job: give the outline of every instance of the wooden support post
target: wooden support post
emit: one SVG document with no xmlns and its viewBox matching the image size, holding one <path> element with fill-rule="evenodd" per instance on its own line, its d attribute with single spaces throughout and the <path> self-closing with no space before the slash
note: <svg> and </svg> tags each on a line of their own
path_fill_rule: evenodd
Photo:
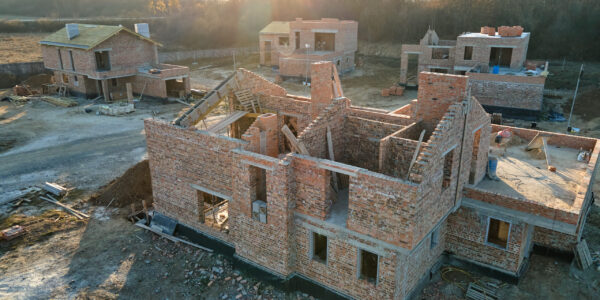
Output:
<svg viewBox="0 0 600 300">
<path fill-rule="evenodd" d="M 126 83 L 127 97 L 129 103 L 133 103 L 133 97 L 132 86 L 130 82 Z"/>
<path fill-rule="evenodd" d="M 291 131 L 287 126 L 288 125 L 284 125 L 281 130 L 289 141 L 292 146 L 296 151 L 298 153 L 305 155 L 310 155 L 308 151 L 303 144 L 299 142 Z"/>
<path fill-rule="evenodd" d="M 547 165 L 548 170 L 552 172 L 556 172 L 556 167 L 551 164 L 550 156 L 547 147 L 547 139 L 546 137 L 542 137 L 543 145 L 544 150 L 546 159 Z"/>
<path fill-rule="evenodd" d="M 109 92 L 107 80 L 106 79 L 102 79 L 104 80 L 101 80 L 102 90 L 102 92 L 105 102 L 109 102 L 111 101 Z"/>
<path fill-rule="evenodd" d="M 148 213 L 148 208 L 145 200 L 142 200 L 142 204 L 145 217 L 146 221 L 147 224 L 149 222 Z"/>
<path fill-rule="evenodd" d="M 327 126 L 327 141 L 329 154 L 330 160 L 335 161 L 332 138 L 330 126 Z M 339 192 L 339 188 L 337 172 L 331 171 L 333 182 L 334 189 L 336 193 Z"/>
<path fill-rule="evenodd" d="M 411 170 L 418 156 L 419 151 L 426 131 L 424 130 L 423 129 L 419 137 L 418 143 L 410 163 L 406 174 L 405 179 L 408 180 L 410 173 Z"/>
<path fill-rule="evenodd" d="M 131 208 L 131 221 L 135 223 L 135 217 L 136 213 L 135 208 L 135 204 L 133 203 L 132 202 L 130 206 Z"/>
</svg>

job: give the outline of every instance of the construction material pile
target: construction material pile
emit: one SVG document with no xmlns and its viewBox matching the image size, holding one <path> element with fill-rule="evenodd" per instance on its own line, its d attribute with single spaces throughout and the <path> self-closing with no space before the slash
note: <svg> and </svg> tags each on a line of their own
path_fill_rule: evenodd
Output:
<svg viewBox="0 0 600 300">
<path fill-rule="evenodd" d="M 114 207 L 125 207 L 133 203 L 139 204 L 144 199 L 149 205 L 152 201 L 152 188 L 149 167 L 148 160 L 143 160 L 129 169 L 120 177 L 114 180 L 104 187 L 100 193 L 91 199 L 95 204 Z"/>
</svg>

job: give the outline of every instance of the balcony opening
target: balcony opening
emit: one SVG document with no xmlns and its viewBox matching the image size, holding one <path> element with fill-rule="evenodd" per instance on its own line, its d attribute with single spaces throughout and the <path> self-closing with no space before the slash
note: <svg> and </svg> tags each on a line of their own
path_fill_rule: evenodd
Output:
<svg viewBox="0 0 600 300">
<path fill-rule="evenodd" d="M 359 250 L 360 254 L 359 255 L 359 278 L 375 284 L 376 284 L 377 280 L 378 268 L 378 255 L 365 250 Z"/>
<path fill-rule="evenodd" d="M 489 217 L 488 221 L 488 225 L 486 241 L 489 244 L 494 245 L 500 248 L 505 249 L 507 248 L 508 241 L 510 228 L 510 223 L 500 220 Z"/>
<path fill-rule="evenodd" d="M 110 71 L 111 68 L 109 55 L 109 51 L 97 51 L 99 52 L 95 52 L 95 56 L 96 66 L 97 71 Z"/>
<path fill-rule="evenodd" d="M 432 54 L 431 58 L 434 59 L 449 59 L 449 48 L 432 48 Z"/>
<path fill-rule="evenodd" d="M 512 51 L 513 49 L 511 48 L 493 47 L 491 48 L 490 57 L 490 64 L 491 66 L 495 66 L 497 65 L 501 67 L 505 67 L 509 68 L 511 64 Z"/>
<path fill-rule="evenodd" d="M 315 51 L 335 51 L 335 33 L 315 33 Z"/>
<path fill-rule="evenodd" d="M 323 235 L 313 232 L 312 235 L 312 259 L 318 261 L 322 263 L 326 263 L 327 259 L 327 236 Z"/>
</svg>

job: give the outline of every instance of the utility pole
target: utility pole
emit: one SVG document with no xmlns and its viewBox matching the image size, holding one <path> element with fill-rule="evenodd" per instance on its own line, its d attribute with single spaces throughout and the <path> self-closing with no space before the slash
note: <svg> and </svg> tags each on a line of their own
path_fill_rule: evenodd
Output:
<svg viewBox="0 0 600 300">
<path fill-rule="evenodd" d="M 572 116 L 578 90 L 579 85 L 584 71 L 584 66 L 582 63 L 580 70 L 577 82 L 576 87 L 573 98 L 570 112 L 568 122 L 568 126 L 567 131 L 570 132 L 572 131 L 571 122 Z"/>
</svg>

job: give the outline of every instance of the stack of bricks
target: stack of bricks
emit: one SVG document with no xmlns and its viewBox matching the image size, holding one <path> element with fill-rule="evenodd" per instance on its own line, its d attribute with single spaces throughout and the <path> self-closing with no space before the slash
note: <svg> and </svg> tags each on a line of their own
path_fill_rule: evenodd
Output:
<svg viewBox="0 0 600 300">
<path fill-rule="evenodd" d="M 503 37 L 518 37 L 522 35 L 524 29 L 520 26 L 500 26 L 498 29 L 498 34 Z"/>
<path fill-rule="evenodd" d="M 393 86 L 388 89 L 382 89 L 382 96 L 386 97 L 395 95 L 396 96 L 402 96 L 404 92 L 404 87 L 397 86 Z"/>
<path fill-rule="evenodd" d="M 482 34 L 486 34 L 490 36 L 495 36 L 496 29 L 493 27 L 483 26 L 485 27 L 481 27 L 481 29 L 480 33 Z"/>
</svg>

